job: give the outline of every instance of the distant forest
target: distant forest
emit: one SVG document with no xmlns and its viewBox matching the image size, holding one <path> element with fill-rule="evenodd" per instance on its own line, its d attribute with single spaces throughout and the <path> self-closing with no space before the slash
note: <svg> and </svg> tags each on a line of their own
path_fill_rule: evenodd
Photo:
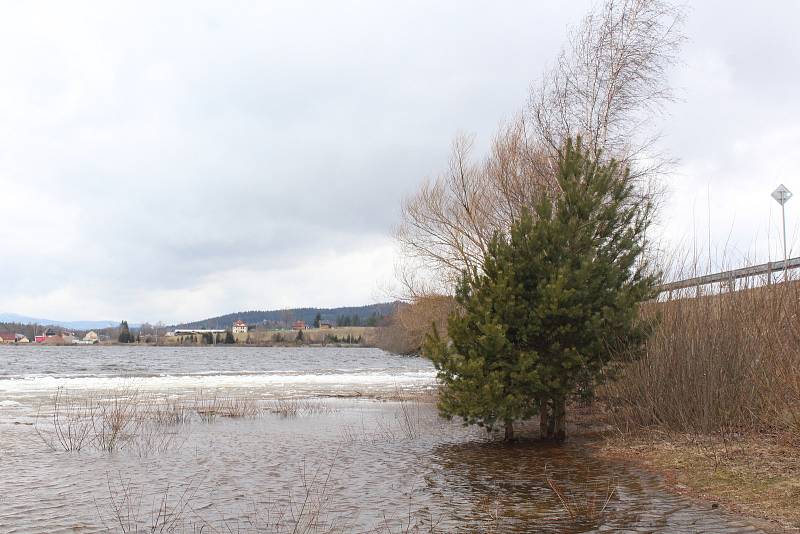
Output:
<svg viewBox="0 0 800 534">
<path fill-rule="evenodd" d="M 283 327 L 290 327 L 294 321 L 304 321 L 308 326 L 313 326 L 318 315 L 321 321 L 330 323 L 335 326 L 379 326 L 386 323 L 387 318 L 391 315 L 398 303 L 393 302 L 353 307 L 325 308 L 300 308 L 280 310 L 260 311 L 246 311 L 228 314 L 193 322 L 174 325 L 175 328 L 229 328 L 237 320 L 241 320 L 252 326 Z"/>
</svg>

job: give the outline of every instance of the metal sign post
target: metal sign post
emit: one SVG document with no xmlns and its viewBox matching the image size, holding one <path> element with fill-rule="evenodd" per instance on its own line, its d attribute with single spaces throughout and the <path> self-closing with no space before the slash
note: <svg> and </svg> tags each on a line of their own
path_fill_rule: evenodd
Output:
<svg viewBox="0 0 800 534">
<path fill-rule="evenodd" d="M 787 254 L 786 237 L 785 210 L 785 203 L 792 197 L 792 193 L 781 183 L 776 190 L 771 193 L 771 196 L 781 205 L 782 211 L 782 221 L 783 243 L 784 267 L 784 281 L 786 281 L 787 270 L 786 269 Z"/>
</svg>

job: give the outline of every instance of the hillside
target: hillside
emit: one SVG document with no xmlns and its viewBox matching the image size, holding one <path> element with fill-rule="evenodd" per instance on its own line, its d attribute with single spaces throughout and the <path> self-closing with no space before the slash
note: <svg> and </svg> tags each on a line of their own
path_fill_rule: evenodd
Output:
<svg viewBox="0 0 800 534">
<path fill-rule="evenodd" d="M 87 320 L 69 321 L 47 319 L 31 317 L 12 313 L 0 313 L 0 323 L 11 325 L 32 325 L 55 326 L 75 330 L 82 330 L 99 329 L 118 326 L 119 321 L 91 321 Z"/>
<path fill-rule="evenodd" d="M 372 318 L 374 322 L 389 316 L 395 308 L 396 303 L 390 302 L 354 307 L 322 308 L 300 308 L 279 310 L 257 311 L 245 311 L 227 314 L 202 320 L 174 325 L 177 328 L 229 328 L 236 320 L 240 319 L 250 325 L 289 326 L 292 322 L 300 320 L 312 325 L 317 314 L 320 314 L 322 320 L 336 324 L 340 318 L 348 317 L 352 320 L 357 316 L 359 323 L 364 324 Z"/>
</svg>

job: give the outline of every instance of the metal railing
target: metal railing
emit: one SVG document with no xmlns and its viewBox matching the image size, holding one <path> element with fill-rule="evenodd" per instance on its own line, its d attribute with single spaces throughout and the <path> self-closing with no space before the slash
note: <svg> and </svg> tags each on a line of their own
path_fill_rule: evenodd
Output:
<svg viewBox="0 0 800 534">
<path fill-rule="evenodd" d="M 735 287 L 735 282 L 740 279 L 749 277 L 766 275 L 768 285 L 772 280 L 772 273 L 800 268 L 800 256 L 783 261 L 777 261 L 711 274 L 686 279 L 662 284 L 657 288 L 659 292 L 665 292 L 706 285 L 716 283 L 725 283 L 730 284 L 731 289 Z"/>
</svg>

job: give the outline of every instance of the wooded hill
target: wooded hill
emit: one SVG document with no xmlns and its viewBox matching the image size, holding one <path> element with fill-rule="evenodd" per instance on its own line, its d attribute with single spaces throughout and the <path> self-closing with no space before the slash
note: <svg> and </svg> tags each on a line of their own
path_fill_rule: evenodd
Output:
<svg viewBox="0 0 800 534">
<path fill-rule="evenodd" d="M 261 311 L 245 311 L 227 314 L 198 321 L 174 325 L 175 328 L 229 328 L 235 321 L 240 319 L 250 325 L 281 327 L 289 327 L 295 321 L 303 321 L 310 326 L 314 324 L 315 319 L 318 313 L 321 320 L 330 322 L 335 325 L 347 322 L 347 326 L 377 326 L 383 323 L 392 313 L 397 305 L 396 301 L 362 306 L 330 308 L 301 308 Z"/>
</svg>

